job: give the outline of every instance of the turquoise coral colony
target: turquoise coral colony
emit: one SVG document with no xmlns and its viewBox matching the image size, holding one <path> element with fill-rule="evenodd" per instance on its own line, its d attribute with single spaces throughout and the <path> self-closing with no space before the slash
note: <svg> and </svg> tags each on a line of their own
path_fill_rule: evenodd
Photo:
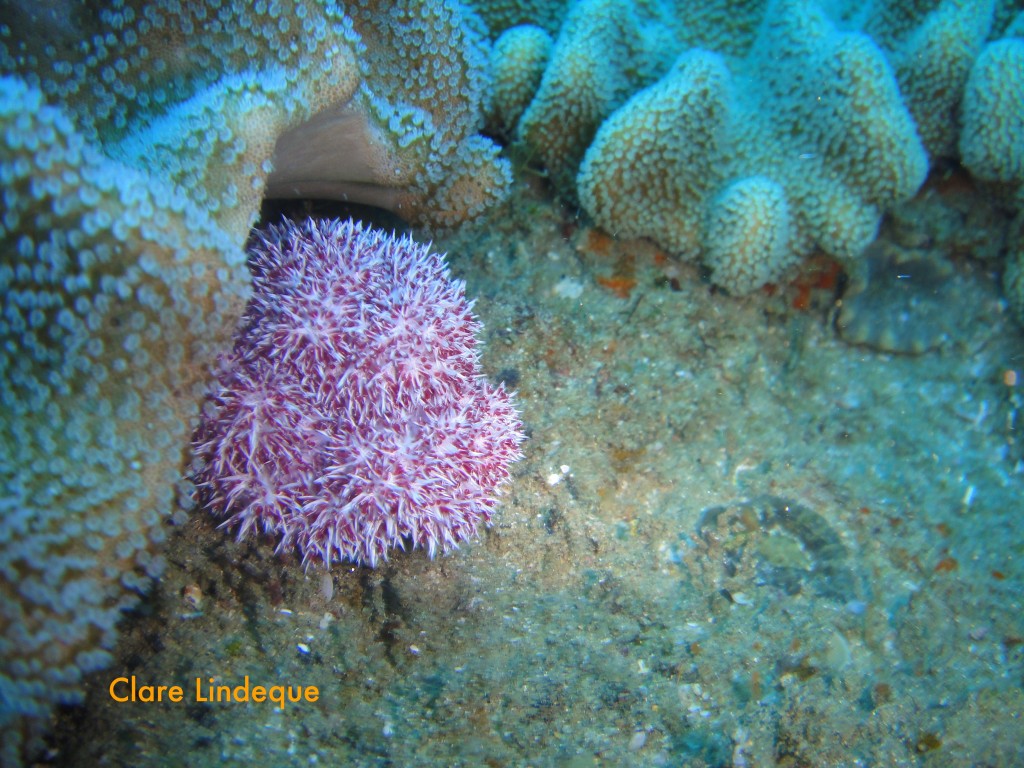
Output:
<svg viewBox="0 0 1024 768">
<path fill-rule="evenodd" d="M 77 3 L 5 4 L 0 30 L 0 408 L 0 483 L 0 719 L 3 763 L 15 764 L 34 747 L 55 704 L 79 699 L 81 674 L 108 665 L 118 617 L 162 570 L 163 523 L 172 511 L 202 403 L 253 291 L 244 246 L 264 197 L 335 198 L 386 208 L 423 230 L 443 231 L 479 218 L 507 198 L 513 169 L 493 136 L 544 170 L 557 194 L 616 236 L 651 238 L 676 258 L 702 263 L 716 284 L 739 296 L 778 279 L 811 254 L 823 250 L 855 274 L 884 214 L 917 192 L 930 170 L 959 162 L 1015 217 L 1003 270 L 1006 301 L 1024 322 L 1024 9 L 1017 0 L 686 2 L 607 0 L 272 2 L 111 0 L 99 13 Z M 520 440 L 509 410 L 501 410 L 504 427 L 491 433 L 511 461 Z M 330 547 L 331 557 L 376 562 L 385 549 Z M 487 521 L 491 490 L 483 488 L 472 520 Z M 470 526 L 435 543 L 441 551 L 476 529 Z M 414 522 L 387 541 L 420 533 Z"/>
</svg>

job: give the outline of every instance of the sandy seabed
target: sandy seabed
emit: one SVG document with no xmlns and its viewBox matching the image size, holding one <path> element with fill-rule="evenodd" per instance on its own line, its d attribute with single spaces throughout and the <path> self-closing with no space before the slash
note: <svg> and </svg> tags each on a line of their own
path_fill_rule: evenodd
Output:
<svg viewBox="0 0 1024 768">
<path fill-rule="evenodd" d="M 1005 311 L 993 266 L 959 256 L 951 260 L 962 324 L 942 349 L 917 356 L 892 355 L 844 343 L 833 328 L 837 290 L 814 275 L 741 299 L 714 292 L 695 267 L 677 264 L 646 242 L 619 242 L 585 227 L 532 186 L 522 185 L 509 205 L 481 226 L 435 242 L 478 303 L 486 372 L 516 389 L 528 440 L 492 529 L 451 556 L 431 561 L 421 552 L 396 554 L 378 570 L 349 567 L 305 573 L 295 555 L 273 555 L 273 541 L 236 543 L 198 510 L 170 535 L 168 572 L 142 608 L 124 622 L 115 666 L 91 678 L 86 704 L 63 711 L 52 741 L 56 765 L 639 766 L 1024 765 L 1024 458 L 1022 385 L 1024 338 Z M 315 702 L 198 701 L 188 693 L 196 678 L 235 687 L 247 676 L 252 685 L 317 687 Z M 111 681 L 123 675 L 149 685 L 183 686 L 181 702 L 116 702 L 108 695 Z"/>
</svg>

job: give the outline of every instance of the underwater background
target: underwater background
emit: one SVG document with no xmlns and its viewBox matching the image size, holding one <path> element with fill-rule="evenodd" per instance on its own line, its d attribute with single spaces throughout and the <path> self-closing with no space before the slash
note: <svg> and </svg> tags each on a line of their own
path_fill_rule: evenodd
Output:
<svg viewBox="0 0 1024 768">
<path fill-rule="evenodd" d="M 655 0 L 291 3 L 56 2 L 0 5 L 0 181 L 0 283 L 3 287 L 0 551 L 0 715 L 4 765 L 547 766 L 1010 766 L 1024 764 L 1024 622 L 1022 618 L 1024 481 L 1024 8 L 1016 1 L 666 3 Z M 474 303 L 484 375 L 514 391 L 526 439 L 489 527 L 447 556 L 397 548 L 374 567 L 342 561 L 310 566 L 272 535 L 237 538 L 193 500 L 191 439 L 211 383 L 251 294 L 245 247 L 251 227 L 307 218 L 354 218 L 431 243 Z M 232 686 L 317 686 L 318 698 L 285 705 L 195 700 L 193 680 Z M 184 702 L 116 702 L 110 685 L 118 677 L 187 689 Z"/>
</svg>

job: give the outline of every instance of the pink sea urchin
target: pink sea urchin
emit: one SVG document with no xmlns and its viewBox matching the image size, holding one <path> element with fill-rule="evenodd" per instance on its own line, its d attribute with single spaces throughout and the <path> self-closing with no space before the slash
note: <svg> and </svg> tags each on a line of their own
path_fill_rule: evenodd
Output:
<svg viewBox="0 0 1024 768">
<path fill-rule="evenodd" d="M 222 360 L 217 389 L 205 406 L 194 441 L 197 459 L 195 478 L 200 498 L 243 537 L 258 530 L 280 537 L 279 550 L 297 546 L 306 564 L 346 560 L 373 566 L 394 546 L 424 547 L 431 554 L 449 551 L 488 523 L 523 438 L 518 415 L 503 385 L 493 386 L 482 375 L 476 343 L 477 323 L 461 281 L 452 281 L 442 257 L 408 237 L 396 238 L 354 222 L 287 223 L 258 234 L 249 252 L 255 287 L 232 353 Z"/>
</svg>

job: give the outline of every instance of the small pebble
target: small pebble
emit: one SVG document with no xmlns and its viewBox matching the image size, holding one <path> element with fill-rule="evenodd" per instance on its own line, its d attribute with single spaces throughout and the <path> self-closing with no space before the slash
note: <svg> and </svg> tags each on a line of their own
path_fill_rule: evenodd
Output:
<svg viewBox="0 0 1024 768">
<path fill-rule="evenodd" d="M 647 735 L 645 731 L 638 731 L 633 734 L 628 747 L 630 751 L 640 751 L 646 744 Z"/>
<path fill-rule="evenodd" d="M 200 588 L 197 584 L 189 584 L 183 588 L 182 595 L 185 602 L 192 610 L 198 611 L 202 609 L 203 594 Z"/>
<path fill-rule="evenodd" d="M 321 594 L 326 602 L 330 602 L 334 594 L 334 582 L 332 574 L 326 573 L 321 578 Z"/>
<path fill-rule="evenodd" d="M 836 630 L 830 636 L 825 644 L 824 661 L 827 666 L 835 672 L 841 670 L 850 664 L 852 660 L 852 651 L 849 642 L 842 633 Z"/>
</svg>

